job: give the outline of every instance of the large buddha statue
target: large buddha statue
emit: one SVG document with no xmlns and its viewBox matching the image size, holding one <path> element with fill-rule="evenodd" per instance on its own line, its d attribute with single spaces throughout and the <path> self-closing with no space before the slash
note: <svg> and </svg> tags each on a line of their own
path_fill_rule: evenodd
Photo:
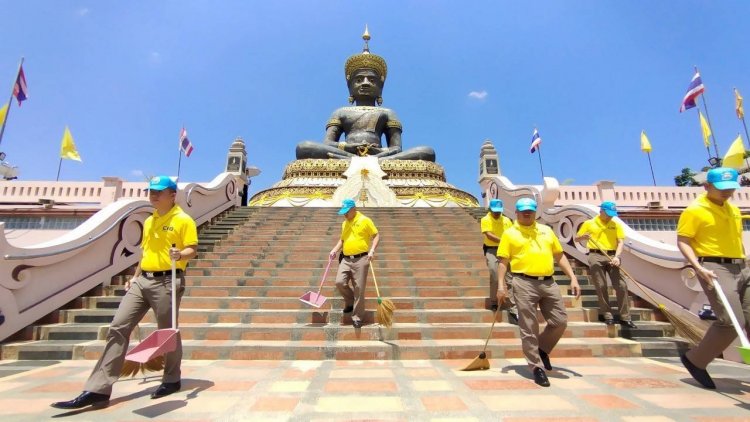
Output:
<svg viewBox="0 0 750 422">
<path fill-rule="evenodd" d="M 296 151 L 296 159 L 321 158 L 347 159 L 355 156 L 371 155 L 383 160 L 390 159 L 435 161 L 435 152 L 431 147 L 422 146 L 406 150 L 402 149 L 402 126 L 394 111 L 380 106 L 382 102 L 382 92 L 387 73 L 386 61 L 380 56 L 370 53 L 368 43 L 370 36 L 366 28 L 363 37 L 365 43 L 363 52 L 349 57 L 345 65 L 345 74 L 350 95 L 349 101 L 355 105 L 340 108 L 334 111 L 326 126 L 326 133 L 322 143 L 307 141 L 298 144 Z M 384 134 L 386 147 L 381 143 Z"/>
</svg>

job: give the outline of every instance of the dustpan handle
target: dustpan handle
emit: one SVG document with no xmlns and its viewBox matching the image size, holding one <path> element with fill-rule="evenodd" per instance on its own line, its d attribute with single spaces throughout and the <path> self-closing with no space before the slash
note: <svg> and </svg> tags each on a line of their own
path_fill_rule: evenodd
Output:
<svg viewBox="0 0 750 422">
<path fill-rule="evenodd" d="M 171 275 L 172 293 L 171 297 L 172 325 L 172 329 L 175 330 L 177 329 L 177 315 L 176 292 L 176 261 L 173 259 L 171 259 Z M 172 247 L 176 247 L 176 245 L 172 243 Z"/>
<path fill-rule="evenodd" d="M 318 292 L 318 296 L 319 296 L 328 273 L 333 260 L 329 255 L 329 259 L 323 275 L 319 286 Z"/>
<path fill-rule="evenodd" d="M 744 349 L 750 347 L 750 344 L 744 331 L 740 325 L 737 319 L 723 290 L 720 285 L 719 280 L 713 278 L 713 284 L 716 291 L 719 296 L 721 301 L 724 306 L 725 310 L 729 316 L 734 327 L 740 339 L 741 344 Z"/>
</svg>

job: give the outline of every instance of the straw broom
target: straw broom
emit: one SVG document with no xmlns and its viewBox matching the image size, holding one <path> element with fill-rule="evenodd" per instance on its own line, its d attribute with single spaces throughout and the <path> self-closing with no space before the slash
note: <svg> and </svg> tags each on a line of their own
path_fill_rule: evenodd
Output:
<svg viewBox="0 0 750 422">
<path fill-rule="evenodd" d="M 377 297 L 378 306 L 376 312 L 376 321 L 380 324 L 386 327 L 391 327 L 393 323 L 393 313 L 395 309 L 394 303 L 389 299 L 385 298 L 381 298 L 378 287 L 376 278 L 372 264 L 370 261 L 369 265 L 376 291 Z"/>
<path fill-rule="evenodd" d="M 477 358 L 474 359 L 471 363 L 461 370 L 462 371 L 487 370 L 490 368 L 490 363 L 487 358 L 486 351 L 487 346 L 492 334 L 499 310 L 499 308 L 493 313 L 493 321 L 486 340 L 482 351 Z"/>
<path fill-rule="evenodd" d="M 164 356 L 160 355 L 153 358 L 145 363 L 140 363 L 128 360 L 125 360 L 122 367 L 120 375 L 122 377 L 135 377 L 139 372 L 145 375 L 145 371 L 154 372 L 162 371 L 164 368 Z M 137 331 L 138 341 L 141 342 L 140 327 L 139 325 L 136 327 Z"/>
<path fill-rule="evenodd" d="M 618 270 L 633 282 L 645 295 L 650 303 L 655 304 L 662 313 L 675 328 L 679 334 L 693 345 L 697 345 L 703 337 L 704 331 L 699 327 L 674 313 L 663 304 L 658 302 L 638 281 L 623 268 L 619 265 Z M 612 264 L 612 259 L 591 236 L 589 239 L 607 258 Z"/>
</svg>

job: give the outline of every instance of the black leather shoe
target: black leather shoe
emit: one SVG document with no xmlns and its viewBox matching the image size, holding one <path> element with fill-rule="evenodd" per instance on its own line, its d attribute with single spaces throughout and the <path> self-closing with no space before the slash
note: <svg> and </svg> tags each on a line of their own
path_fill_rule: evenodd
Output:
<svg viewBox="0 0 750 422">
<path fill-rule="evenodd" d="M 519 319 L 517 313 L 511 312 L 513 311 L 508 311 L 508 321 L 509 323 L 514 325 L 518 325 Z"/>
<path fill-rule="evenodd" d="M 553 369 L 550 361 L 548 353 L 544 352 L 543 350 L 539 348 L 538 350 L 540 358 L 541 359 L 545 369 L 547 370 L 551 370 Z"/>
<path fill-rule="evenodd" d="M 83 391 L 79 396 L 74 399 L 69 401 L 57 402 L 51 404 L 51 407 L 61 409 L 79 409 L 90 405 L 96 408 L 108 407 L 110 396 L 108 395 Z"/>
<path fill-rule="evenodd" d="M 179 381 L 172 383 L 162 383 L 151 395 L 151 399 L 156 399 L 178 392 L 181 388 L 181 384 Z"/>
<path fill-rule="evenodd" d="M 693 363 L 689 361 L 684 352 L 680 352 L 680 358 L 683 364 L 688 371 L 694 379 L 704 387 L 708 389 L 716 389 L 716 386 L 712 379 L 708 373 L 707 370 L 696 367 Z"/>
<path fill-rule="evenodd" d="M 622 326 L 627 327 L 632 329 L 636 329 L 638 328 L 636 324 L 635 324 L 630 320 L 621 320 L 620 323 Z"/>
<path fill-rule="evenodd" d="M 602 314 L 598 315 L 598 321 L 601 322 L 605 322 L 605 318 Z"/>
<path fill-rule="evenodd" d="M 353 312 L 353 306 L 346 306 L 343 310 L 342 312 L 345 313 L 349 313 Z"/>
<path fill-rule="evenodd" d="M 498 306 L 497 304 L 493 304 L 490 306 L 490 310 L 493 312 L 497 311 L 498 310 Z"/>
<path fill-rule="evenodd" d="M 363 324 L 362 325 L 362 321 L 358 320 L 354 321 L 353 322 L 353 327 L 357 329 L 361 328 Z"/>
<path fill-rule="evenodd" d="M 545 387 L 549 387 L 550 383 L 547 377 L 545 372 L 542 368 L 536 367 L 533 371 L 534 379 L 535 383 L 541 386 Z"/>
</svg>

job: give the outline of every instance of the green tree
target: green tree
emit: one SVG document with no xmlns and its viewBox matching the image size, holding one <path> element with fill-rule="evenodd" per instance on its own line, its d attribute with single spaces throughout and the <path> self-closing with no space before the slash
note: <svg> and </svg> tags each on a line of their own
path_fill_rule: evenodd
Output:
<svg viewBox="0 0 750 422">
<path fill-rule="evenodd" d="M 701 186 L 693 177 L 697 174 L 690 169 L 686 167 L 687 168 L 683 168 L 680 175 L 674 177 L 675 185 L 678 186 Z"/>
</svg>

